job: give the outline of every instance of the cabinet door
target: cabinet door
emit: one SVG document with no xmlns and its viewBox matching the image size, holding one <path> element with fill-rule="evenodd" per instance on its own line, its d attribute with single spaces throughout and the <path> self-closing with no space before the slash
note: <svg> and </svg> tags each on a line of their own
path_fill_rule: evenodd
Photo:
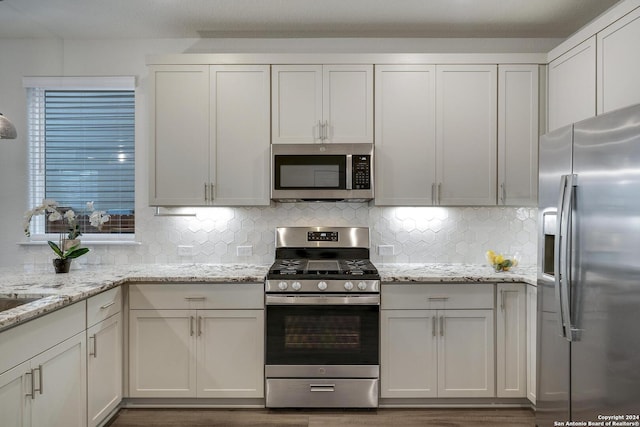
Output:
<svg viewBox="0 0 640 427">
<path fill-rule="evenodd" d="M 99 323 L 87 330 L 87 341 L 88 353 L 87 360 L 88 426 L 97 426 L 118 406 L 122 398 L 122 377 L 123 373 L 122 366 L 123 355 L 122 334 L 122 314 L 118 313 Z"/>
<path fill-rule="evenodd" d="M 211 178 L 214 189 L 212 197 L 212 204 L 222 206 L 261 205 L 265 206 L 270 204 L 269 182 L 270 136 L 270 71 L 268 65 L 244 66 L 214 66 L 210 67 L 211 107 Z"/>
<path fill-rule="evenodd" d="M 538 83 L 538 65 L 500 65 L 498 77 L 498 198 L 500 205 L 523 206 L 537 206 L 538 160 L 538 138 L 539 134 L 538 119 L 538 100 L 539 96 Z"/>
<path fill-rule="evenodd" d="M 273 65 L 272 70 L 272 143 L 312 143 L 320 141 L 320 136 L 322 117 L 322 65 Z"/>
<path fill-rule="evenodd" d="M 530 285 L 526 287 L 527 299 L 527 310 L 526 308 L 527 323 L 527 394 L 528 399 L 534 404 L 536 404 L 536 355 L 537 349 L 536 345 L 537 333 L 537 287 Z"/>
<path fill-rule="evenodd" d="M 373 143 L 373 65 L 323 65 L 323 120 L 325 124 L 324 134 L 325 142 L 342 143 Z"/>
<path fill-rule="evenodd" d="M 130 397 L 196 397 L 195 330 L 195 310 L 129 310 L 129 331 L 130 335 L 129 354 L 129 367 Z"/>
<path fill-rule="evenodd" d="M 198 374 L 197 379 L 198 397 L 235 398 L 260 398 L 264 396 L 264 310 L 198 310 L 197 315 L 197 333 L 198 337 L 197 352 Z"/>
<path fill-rule="evenodd" d="M 438 372 L 438 397 L 494 397 L 495 390 L 494 361 L 494 323 L 492 310 L 443 310 L 438 312 L 439 331 Z"/>
<path fill-rule="evenodd" d="M 596 115 L 596 44 L 595 35 L 549 63 L 548 68 L 548 130 L 551 131 L 566 125 L 591 117 Z"/>
<path fill-rule="evenodd" d="M 149 204 L 153 206 L 200 206 L 206 204 L 205 195 L 209 181 L 209 66 L 172 65 L 170 66 L 154 66 L 150 68 L 150 163 L 150 182 Z"/>
<path fill-rule="evenodd" d="M 381 310 L 381 397 L 397 398 L 414 398 L 437 397 L 437 319 L 435 310 Z"/>
<path fill-rule="evenodd" d="M 0 410 L 2 427 L 28 427 L 31 423 L 30 415 L 31 405 L 31 400 L 32 385 L 31 381 L 32 375 L 30 371 L 30 363 L 27 361 L 1 374 L 0 375 Z"/>
<path fill-rule="evenodd" d="M 81 427 L 86 426 L 87 419 L 86 402 L 86 346 L 85 333 L 83 332 L 57 345 L 32 359 L 31 366 L 34 370 L 36 392 L 35 399 L 31 400 L 32 414 L 32 426 L 61 427 Z"/>
<path fill-rule="evenodd" d="M 497 380 L 497 397 L 525 397 L 527 386 L 527 352 L 526 329 L 526 293 L 524 284 L 497 284 L 497 291 L 496 334 Z"/>
<path fill-rule="evenodd" d="M 436 130 L 439 204 L 444 205 L 496 205 L 497 151 L 496 133 L 497 129 L 497 67 L 493 65 L 452 65 L 450 66 L 437 66 L 436 91 L 437 91 Z"/>
<path fill-rule="evenodd" d="M 597 35 L 597 65 L 598 115 L 617 109 L 640 103 L 640 80 L 638 76 L 640 72 L 640 50 L 637 45 L 640 35 L 640 8 L 636 10 L 607 27 Z"/>
<path fill-rule="evenodd" d="M 376 205 L 425 206 L 434 204 L 436 176 L 435 141 L 435 65 L 382 65 L 376 67 L 375 79 L 376 127 L 375 138 L 376 160 Z"/>
</svg>

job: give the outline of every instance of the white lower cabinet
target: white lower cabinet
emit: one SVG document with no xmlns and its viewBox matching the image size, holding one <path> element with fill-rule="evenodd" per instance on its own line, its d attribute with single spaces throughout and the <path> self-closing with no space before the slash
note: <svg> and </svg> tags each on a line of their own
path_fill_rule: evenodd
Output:
<svg viewBox="0 0 640 427">
<path fill-rule="evenodd" d="M 86 377 L 84 352 L 85 348 L 84 333 L 80 333 L 27 361 L 0 375 L 0 402 L 1 426 L 6 427 L 44 426 L 53 427 L 81 427 L 86 425 Z"/>
<path fill-rule="evenodd" d="M 381 398 L 495 397 L 493 285 L 393 285 L 383 286 L 381 320 Z"/>
<path fill-rule="evenodd" d="M 264 311 L 262 305 L 262 285 L 181 285 L 176 287 L 168 286 L 140 285 L 131 287 L 129 321 L 129 369 L 130 397 L 198 397 L 221 398 L 260 398 L 264 396 Z M 226 305 L 231 309 L 217 308 Z"/>
<path fill-rule="evenodd" d="M 119 404 L 122 399 L 122 362 L 123 358 L 122 331 L 122 314 L 119 313 L 87 329 L 87 349 L 88 353 L 87 360 L 87 382 L 88 426 L 98 426 Z"/>
<path fill-rule="evenodd" d="M 527 309 L 526 333 L 527 335 L 527 397 L 534 405 L 536 402 L 536 380 L 537 376 L 536 365 L 536 354 L 537 350 L 536 346 L 537 334 L 537 287 L 530 285 L 526 287 Z"/>
<path fill-rule="evenodd" d="M 518 283 L 497 284 L 496 336 L 497 382 L 497 397 L 526 397 L 527 391 L 527 373 L 526 302 L 526 285 Z"/>
</svg>

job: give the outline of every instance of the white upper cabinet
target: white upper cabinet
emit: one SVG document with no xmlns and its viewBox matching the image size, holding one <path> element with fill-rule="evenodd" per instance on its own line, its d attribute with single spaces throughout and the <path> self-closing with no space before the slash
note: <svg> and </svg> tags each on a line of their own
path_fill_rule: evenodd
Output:
<svg viewBox="0 0 640 427">
<path fill-rule="evenodd" d="M 497 122 L 497 65 L 445 65 L 436 67 L 436 98 L 437 102 L 436 115 L 436 150 L 438 170 L 436 195 L 439 205 L 496 205 L 497 142 L 496 138 Z"/>
<path fill-rule="evenodd" d="M 393 205 L 426 206 L 435 204 L 436 167 L 435 100 L 435 65 L 381 65 L 376 67 L 375 78 L 375 109 L 376 189 L 375 205 Z"/>
<path fill-rule="evenodd" d="M 373 143 L 373 65 L 273 65 L 272 70 L 272 143 Z"/>
<path fill-rule="evenodd" d="M 598 104 L 597 112 L 600 114 L 635 104 L 640 103 L 640 53 L 638 46 L 640 39 L 640 8 L 639 8 L 607 27 L 597 34 L 597 54 Z"/>
<path fill-rule="evenodd" d="M 152 115 L 150 157 L 150 206 L 224 206 L 269 205 L 269 114 L 270 82 L 269 65 L 231 65 L 217 66 L 164 65 L 151 67 L 151 95 L 150 100 Z"/>
<path fill-rule="evenodd" d="M 537 206 L 538 159 L 538 141 L 539 131 L 538 110 L 539 84 L 538 65 L 499 65 L 498 70 L 498 204 L 516 206 Z"/>
<path fill-rule="evenodd" d="M 211 164 L 210 180 L 211 184 L 210 203 L 215 206 L 270 205 L 269 171 L 270 145 L 269 136 L 270 122 L 270 71 L 268 65 L 219 65 L 210 67 L 210 76 L 211 99 L 210 106 L 211 117 L 210 121 L 211 135 L 210 166 Z"/>
<path fill-rule="evenodd" d="M 594 116 L 596 112 L 596 37 L 593 36 L 549 63 L 548 70 L 548 130 L 551 131 L 566 125 Z"/>
<path fill-rule="evenodd" d="M 150 152 L 149 179 L 150 185 L 149 200 L 151 206 L 200 206 L 205 204 L 205 194 L 209 180 L 209 66 L 199 65 L 158 65 L 150 68 Z"/>
</svg>

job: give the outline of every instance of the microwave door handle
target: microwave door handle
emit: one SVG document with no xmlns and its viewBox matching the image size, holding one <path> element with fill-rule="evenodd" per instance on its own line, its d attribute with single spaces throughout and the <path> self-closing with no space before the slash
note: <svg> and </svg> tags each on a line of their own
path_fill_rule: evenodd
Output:
<svg viewBox="0 0 640 427">
<path fill-rule="evenodd" d="M 346 188 L 347 190 L 351 190 L 353 189 L 353 185 L 352 178 L 353 172 L 352 155 L 348 154 L 347 156 L 346 154 Z"/>
</svg>

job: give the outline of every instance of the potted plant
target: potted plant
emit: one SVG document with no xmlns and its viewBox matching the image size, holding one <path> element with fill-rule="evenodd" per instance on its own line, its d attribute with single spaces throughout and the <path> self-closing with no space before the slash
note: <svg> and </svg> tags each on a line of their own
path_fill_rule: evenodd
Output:
<svg viewBox="0 0 640 427">
<path fill-rule="evenodd" d="M 69 208 L 62 213 L 58 203 L 55 200 L 45 199 L 42 204 L 25 213 L 24 231 L 26 236 L 30 236 L 30 223 L 33 216 L 42 214 L 47 216 L 48 222 L 62 221 L 68 231 L 60 233 L 58 244 L 52 241 L 48 241 L 49 246 L 58 257 L 52 260 L 56 273 L 66 273 L 69 271 L 71 260 L 87 253 L 89 249 L 80 247 L 80 240 L 77 238 L 82 235 L 79 222 L 74 211 Z M 110 217 L 105 211 L 96 211 L 92 202 L 87 202 L 87 209 L 90 213 L 89 218 L 89 223 L 93 226 L 100 230 L 103 224 L 109 221 Z"/>
</svg>

